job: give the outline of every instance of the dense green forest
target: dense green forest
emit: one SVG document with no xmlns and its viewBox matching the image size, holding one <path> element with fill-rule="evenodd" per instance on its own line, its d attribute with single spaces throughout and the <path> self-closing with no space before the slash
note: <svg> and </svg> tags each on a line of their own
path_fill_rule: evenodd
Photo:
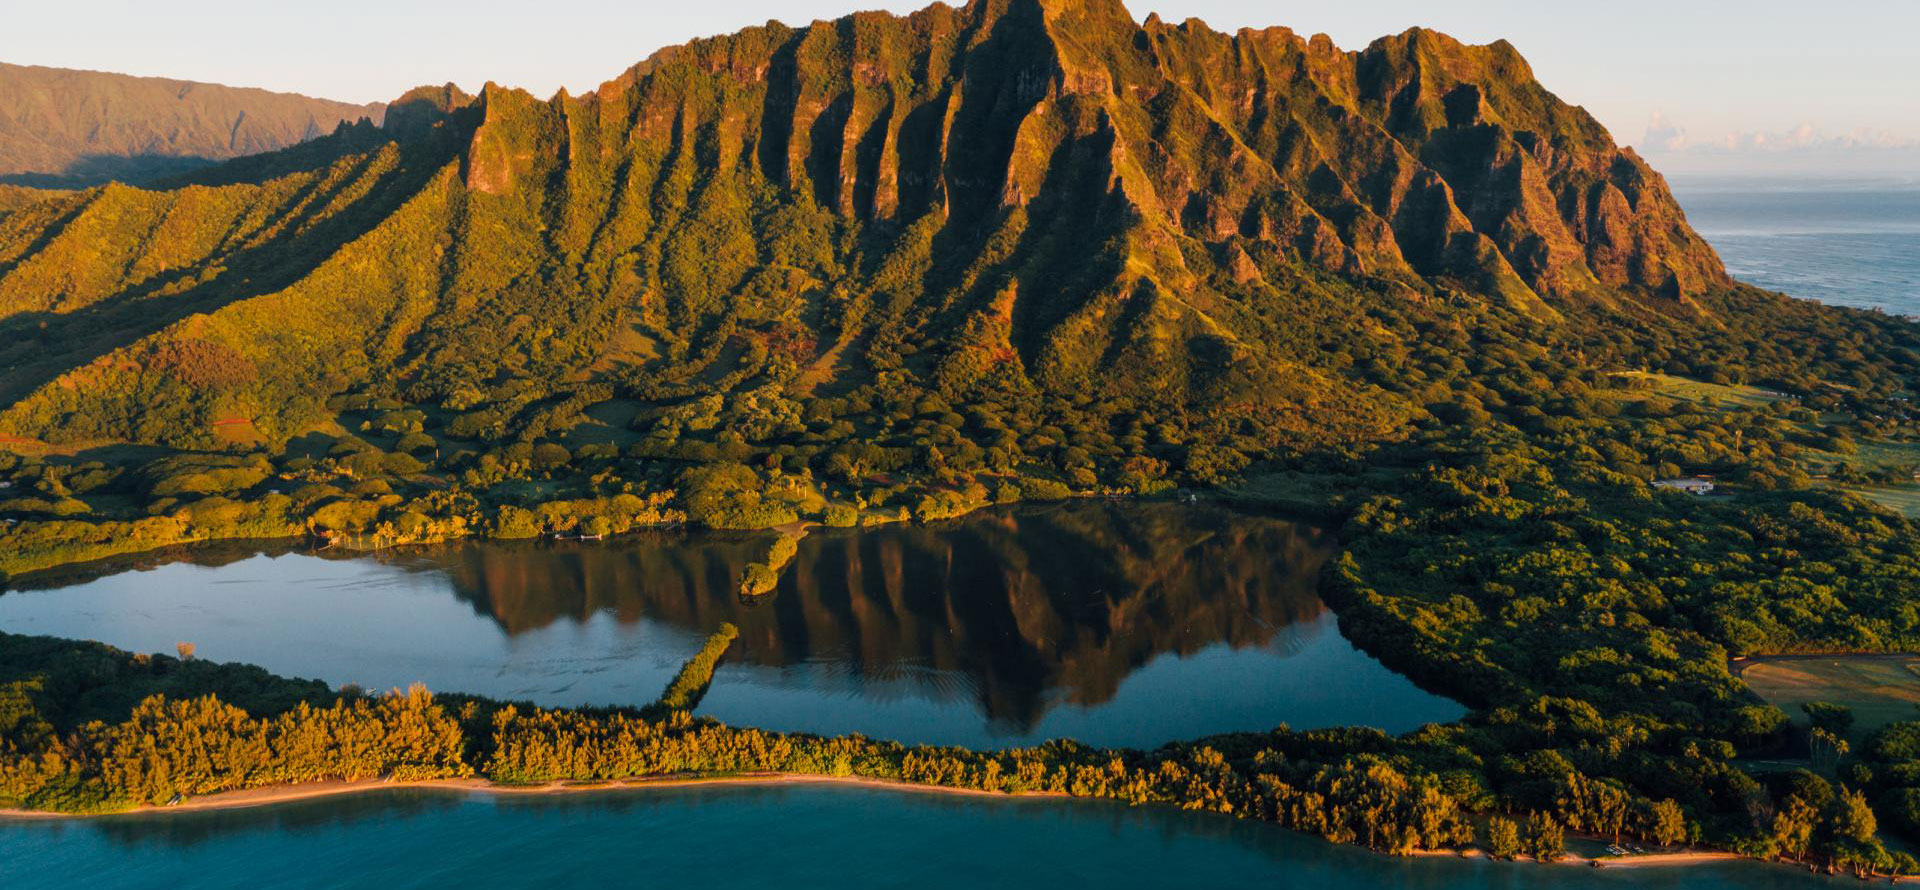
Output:
<svg viewBox="0 0 1920 890">
<path fill-rule="evenodd" d="M 1476 48 L 1418 29 L 1352 53 L 1278 29 L 1234 34 L 1131 17 L 1111 0 L 979 0 L 901 18 L 869 13 L 797 30 L 775 25 L 671 49 L 584 96 L 419 89 L 371 124 L 146 190 L 117 186 L 18 202 L 0 223 L 0 569 L 20 575 L 85 559 L 217 538 L 312 536 L 318 546 L 390 546 L 473 535 L 602 537 L 656 524 L 783 529 L 740 592 L 768 591 L 804 525 L 940 520 L 995 502 L 1209 488 L 1309 509 L 1338 523 L 1344 550 L 1322 582 L 1348 636 L 1380 659 L 1474 708 L 1466 720 L 1393 738 L 1369 730 L 1247 733 L 1137 753 L 1058 743 L 1023 752 L 932 750 L 723 727 L 680 712 L 550 711 L 470 699 L 340 694 L 228 667 L 8 636 L 0 653 L 0 796 L 24 806 L 89 811 L 303 778 L 482 775 L 505 783 L 767 770 L 869 776 L 997 790 L 1051 790 L 1236 813 L 1396 853 L 1467 843 L 1481 814 L 1490 849 L 1552 858 L 1568 832 L 1720 847 L 1862 871 L 1912 870 L 1877 831 L 1920 832 L 1920 730 L 1900 723 L 1848 752 L 1754 697 L 1727 667 L 1737 655 L 1920 649 L 1920 527 L 1846 490 L 1914 479 L 1919 330 L 1908 320 L 1802 302 L 1732 282 L 1655 173 L 1582 111 L 1553 98 L 1506 43 Z M 673 700 L 691 702 L 727 641 L 717 638 Z M 1716 494 L 1698 498 L 1654 483 L 1711 475 Z M 1767 758 L 1806 758 L 1804 771 L 1756 768 Z"/>
</svg>

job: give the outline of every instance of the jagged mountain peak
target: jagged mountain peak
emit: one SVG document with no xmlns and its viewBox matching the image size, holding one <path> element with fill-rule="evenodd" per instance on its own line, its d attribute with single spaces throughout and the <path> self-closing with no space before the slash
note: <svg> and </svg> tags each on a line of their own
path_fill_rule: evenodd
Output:
<svg viewBox="0 0 1920 890">
<path fill-rule="evenodd" d="M 203 441 L 212 422 L 242 416 L 272 439 L 311 425 L 329 395 L 373 386 L 458 412 L 499 400 L 502 379 L 542 379 L 544 391 L 589 385 L 636 393 L 689 392 L 767 380 L 800 393 L 845 392 L 899 374 L 949 394 L 987 387 L 1153 398 L 1267 414 L 1269 431 L 1369 437 L 1398 422 L 1404 407 L 1313 365 L 1315 354 L 1280 347 L 1341 288 L 1479 300 L 1548 321 L 1573 304 L 1693 313 L 1690 297 L 1727 283 L 1716 256 L 1688 227 L 1660 178 L 1581 110 L 1552 96 L 1509 44 L 1472 46 L 1417 28 L 1352 53 L 1281 28 L 1220 33 L 1197 21 L 1136 23 L 1116 0 L 981 0 L 902 15 L 863 13 L 795 28 L 775 23 L 660 51 L 594 91 L 541 98 L 490 83 L 472 97 L 452 85 L 416 89 L 394 103 L 383 135 L 357 129 L 202 180 L 232 190 L 89 193 L 57 211 L 11 214 L 0 226 L 0 325 L 40 324 L 33 348 L 0 346 L 0 427 L 28 437 Z M 302 263 L 277 261 L 296 244 Z"/>
</svg>

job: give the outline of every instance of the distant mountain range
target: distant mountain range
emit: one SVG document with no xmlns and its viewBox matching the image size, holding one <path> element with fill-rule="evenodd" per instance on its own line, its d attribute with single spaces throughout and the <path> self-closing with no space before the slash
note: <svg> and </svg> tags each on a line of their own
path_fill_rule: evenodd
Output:
<svg viewBox="0 0 1920 890">
<path fill-rule="evenodd" d="M 394 103 L 384 121 L 192 174 L 205 188 L 105 188 L 13 212 L 0 228 L 0 430 L 28 439 L 214 445 L 216 425 L 248 424 L 279 442 L 330 418 L 329 398 L 355 391 L 461 414 L 461 435 L 538 437 L 562 415 L 617 397 L 661 405 L 714 395 L 784 420 L 784 399 L 851 396 L 838 407 L 970 403 L 1081 405 L 1101 413 L 1139 404 L 1258 444 L 1365 440 L 1403 423 L 1415 404 L 1378 386 L 1380 360 L 1407 347 L 1390 325 L 1426 302 L 1481 306 L 1546 325 L 1577 309 L 1687 318 L 1702 295 L 1733 286 L 1713 250 L 1688 225 L 1662 178 L 1583 110 L 1556 99 L 1505 41 L 1476 47 L 1418 28 L 1352 52 L 1278 28 L 1221 33 L 1198 23 L 1137 22 L 1117 0 L 980 0 L 898 16 L 871 12 L 797 29 L 776 24 L 663 50 L 593 92 L 544 99 L 490 84 L 475 97 L 450 86 L 416 90 Z M 203 139 L 144 122 L 109 127 L 179 155 L 259 146 L 251 126 L 293 141 L 370 110 L 284 96 L 283 117 L 239 107 L 239 91 L 155 86 L 176 109 L 219 107 Z M 103 100 L 46 100 L 48 116 L 117 120 Z M 56 132 L 86 133 L 91 125 L 63 120 Z"/>
<path fill-rule="evenodd" d="M 142 183 L 240 156 L 276 150 L 331 133 L 340 123 L 366 118 L 380 122 L 384 104 L 355 105 L 292 94 L 160 78 L 0 63 L 0 184 L 51 187 L 89 186 L 112 180 Z"/>
</svg>

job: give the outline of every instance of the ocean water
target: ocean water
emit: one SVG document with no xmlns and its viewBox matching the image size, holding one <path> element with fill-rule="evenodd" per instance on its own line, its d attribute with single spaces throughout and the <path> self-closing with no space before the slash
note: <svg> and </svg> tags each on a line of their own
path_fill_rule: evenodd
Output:
<svg viewBox="0 0 1920 890">
<path fill-rule="evenodd" d="M 1872 309 L 1908 316 L 1920 316 L 1920 178 L 1797 178 L 1710 176 L 1675 176 L 1670 183 L 1692 225 L 1717 249 L 1733 276 L 1754 285 L 1829 304 Z"/>
<path fill-rule="evenodd" d="M 1501 863 L 1445 857 L 1390 857 L 1324 842 L 1262 823 L 1160 808 L 1129 808 L 1105 802 L 931 795 L 872 789 L 789 786 L 636 790 L 552 797 L 500 797 L 406 790 L 237 810 L 120 816 L 81 821 L 0 822 L 0 882 L 10 890 L 93 888 L 459 888 L 596 887 L 685 888 L 903 888 L 907 890 L 981 890 L 1010 887 L 1076 888 L 1271 887 L 1293 890 L 1524 890 L 1776 890 L 1853 887 L 1861 883 L 1753 862 L 1631 869 Z"/>
</svg>

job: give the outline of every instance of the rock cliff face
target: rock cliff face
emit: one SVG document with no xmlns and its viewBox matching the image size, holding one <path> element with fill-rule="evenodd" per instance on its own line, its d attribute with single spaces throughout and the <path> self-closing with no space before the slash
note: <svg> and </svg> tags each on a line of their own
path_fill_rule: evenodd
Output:
<svg viewBox="0 0 1920 890">
<path fill-rule="evenodd" d="M 1352 54 L 1279 28 L 1223 35 L 1198 22 L 1138 24 L 1113 0 L 981 1 L 960 10 L 936 7 L 906 19 L 862 15 L 797 31 L 755 31 L 666 51 L 585 100 L 555 108 L 561 115 L 640 122 L 639 136 L 671 141 L 690 97 L 681 84 L 721 82 L 739 92 L 707 121 L 770 181 L 811 191 L 820 205 L 859 218 L 907 222 L 931 211 L 968 220 L 1051 199 L 1054 192 L 1103 190 L 1142 242 L 1182 236 L 1215 247 L 1276 251 L 1335 272 L 1393 277 L 1457 277 L 1463 284 L 1518 300 L 1607 296 L 1622 289 L 1675 299 L 1725 281 L 1713 253 L 1686 225 L 1659 177 L 1586 114 L 1548 94 L 1510 44 L 1473 47 L 1417 28 Z"/>
<path fill-rule="evenodd" d="M 800 29 L 774 25 L 663 50 L 589 94 L 541 99 L 507 88 L 422 88 L 393 103 L 385 129 L 360 126 L 287 152 L 240 160 L 165 192 L 109 187 L 0 218 L 0 334 L 0 431 L 36 438 L 196 442 L 221 418 L 248 418 L 270 439 L 313 424 L 327 396 L 372 385 L 455 410 L 499 402 L 503 379 L 546 380 L 545 393 L 613 381 L 614 391 L 673 396 L 774 383 L 806 396 L 904 375 L 944 393 L 1011 385 L 1062 395 L 1146 398 L 1267 415 L 1275 428 L 1339 437 L 1375 436 L 1405 415 L 1397 401 L 1317 366 L 1313 332 L 1350 326 L 1340 295 L 1358 289 L 1407 299 L 1479 299 L 1550 323 L 1574 303 L 1693 313 L 1690 297 L 1729 283 L 1715 254 L 1689 227 L 1660 177 L 1583 112 L 1546 92 L 1511 45 L 1472 46 L 1416 29 L 1351 53 L 1280 28 L 1224 35 L 1198 23 L 1136 22 L 1117 0 L 981 0 L 902 16 L 861 14 Z"/>
</svg>

